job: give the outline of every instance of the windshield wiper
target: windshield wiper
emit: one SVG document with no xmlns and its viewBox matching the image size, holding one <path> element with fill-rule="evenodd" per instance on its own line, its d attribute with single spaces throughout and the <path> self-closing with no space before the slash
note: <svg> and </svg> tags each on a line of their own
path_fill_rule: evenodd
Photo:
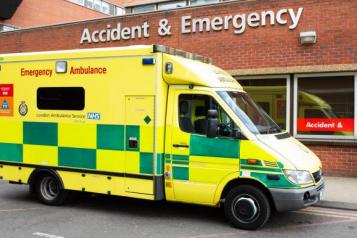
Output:
<svg viewBox="0 0 357 238">
<path fill-rule="evenodd" d="M 274 125 L 267 130 L 267 134 L 270 134 L 270 132 L 275 133 L 273 132 L 277 133 L 281 132 L 281 131 L 280 127 L 279 127 L 275 125 Z"/>
<path fill-rule="evenodd" d="M 272 126 L 265 130 L 261 130 L 259 131 L 261 135 L 262 134 L 270 134 L 277 133 L 281 132 L 281 131 L 280 127 L 279 127 L 275 125 Z"/>
</svg>

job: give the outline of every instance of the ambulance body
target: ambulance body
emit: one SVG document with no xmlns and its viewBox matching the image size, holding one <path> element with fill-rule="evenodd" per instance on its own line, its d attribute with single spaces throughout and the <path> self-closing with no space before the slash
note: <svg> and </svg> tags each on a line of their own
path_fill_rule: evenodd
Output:
<svg viewBox="0 0 357 238">
<path fill-rule="evenodd" d="M 263 108 L 281 128 L 286 128 L 286 86 L 245 86 L 244 89 L 254 100 L 257 104 Z M 308 92 L 299 89 L 298 98 L 299 96 L 298 118 L 337 118 L 336 114 L 333 111 L 331 106 L 325 101 L 321 98 Z"/>
<path fill-rule="evenodd" d="M 201 61 L 208 61 L 204 57 L 158 45 L 144 46 L 0 55 L 0 102 L 3 106 L 0 111 L 0 178 L 14 183 L 28 184 L 44 204 L 57 205 L 63 203 L 71 190 L 155 200 L 163 200 L 224 207 L 227 217 L 234 226 L 245 229 L 256 229 L 264 225 L 269 218 L 272 208 L 281 211 L 299 209 L 315 203 L 319 200 L 323 184 L 320 161 L 312 152 L 277 126 L 251 99 L 242 89 L 235 79 L 221 69 Z"/>
</svg>

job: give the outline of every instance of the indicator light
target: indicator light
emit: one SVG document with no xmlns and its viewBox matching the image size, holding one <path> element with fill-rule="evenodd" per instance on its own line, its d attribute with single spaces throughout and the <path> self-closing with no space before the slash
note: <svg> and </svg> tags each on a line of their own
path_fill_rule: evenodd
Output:
<svg viewBox="0 0 357 238">
<path fill-rule="evenodd" d="M 252 165 L 256 165 L 259 164 L 259 161 L 255 159 L 248 159 L 247 163 L 248 161 L 248 164 Z"/>
</svg>

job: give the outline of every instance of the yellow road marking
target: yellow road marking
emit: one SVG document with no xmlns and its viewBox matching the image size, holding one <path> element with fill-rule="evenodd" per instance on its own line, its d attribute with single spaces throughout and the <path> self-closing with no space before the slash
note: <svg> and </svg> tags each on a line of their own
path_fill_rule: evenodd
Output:
<svg viewBox="0 0 357 238">
<path fill-rule="evenodd" d="M 315 215 L 325 216 L 334 217 L 351 218 L 356 218 L 357 220 L 357 213 L 344 212 L 340 212 L 327 210 L 320 210 L 309 208 L 310 209 L 306 209 L 298 211 L 294 211 L 294 213 L 308 214 Z"/>
<path fill-rule="evenodd" d="M 0 212 L 17 212 L 26 211 L 37 210 L 41 208 L 19 208 L 17 209 L 0 209 Z"/>
<path fill-rule="evenodd" d="M 263 231 L 272 231 L 272 232 L 276 230 L 288 230 L 294 228 L 311 227 L 324 225 L 328 225 L 346 223 L 352 223 L 357 222 L 357 219 L 347 219 L 343 220 L 337 220 L 321 222 L 305 224 L 302 224 L 290 225 L 279 227 L 273 228 L 263 229 Z"/>
<path fill-rule="evenodd" d="M 236 231 L 238 232 L 224 233 L 220 233 L 214 234 L 216 233 L 208 234 L 197 235 L 182 237 L 185 238 L 206 238 L 217 237 L 221 237 L 226 236 L 224 237 L 231 236 L 236 236 L 238 235 L 248 233 L 244 231 Z"/>
</svg>

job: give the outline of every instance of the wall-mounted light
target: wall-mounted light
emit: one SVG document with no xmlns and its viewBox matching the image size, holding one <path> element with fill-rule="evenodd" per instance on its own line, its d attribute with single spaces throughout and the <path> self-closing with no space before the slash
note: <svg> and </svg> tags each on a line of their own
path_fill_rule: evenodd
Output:
<svg viewBox="0 0 357 238">
<path fill-rule="evenodd" d="M 67 71 L 67 61 L 56 61 L 56 73 L 66 73 Z"/>
<path fill-rule="evenodd" d="M 317 37 L 316 31 L 309 31 L 305 32 L 300 32 L 300 40 L 301 44 L 312 44 L 316 43 Z"/>
</svg>

